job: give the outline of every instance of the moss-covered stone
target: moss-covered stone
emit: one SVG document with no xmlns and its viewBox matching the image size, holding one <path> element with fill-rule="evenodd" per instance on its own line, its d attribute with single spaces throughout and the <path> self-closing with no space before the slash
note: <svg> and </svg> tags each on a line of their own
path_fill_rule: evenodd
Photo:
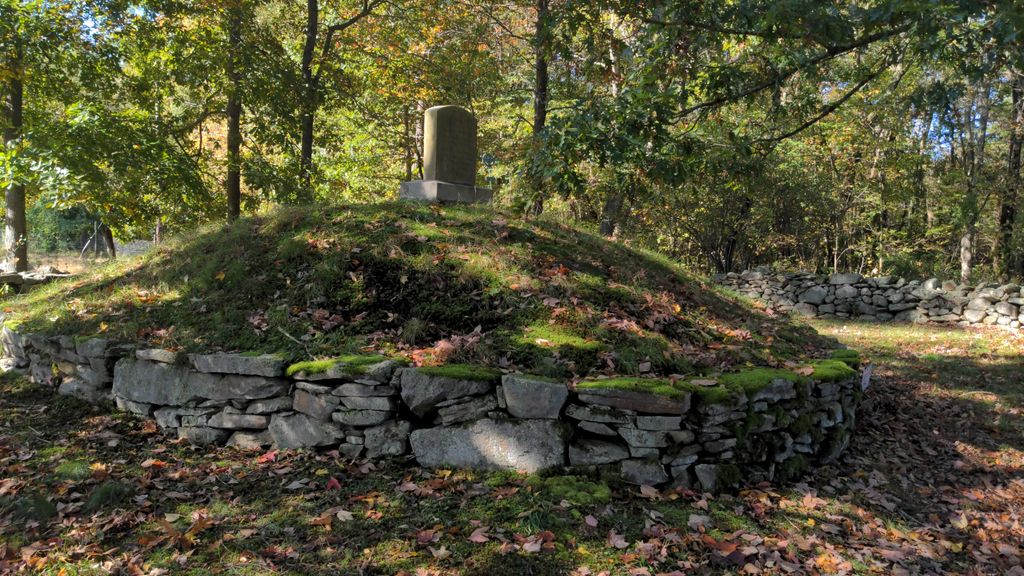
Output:
<svg viewBox="0 0 1024 576">
<path fill-rule="evenodd" d="M 463 364 L 452 364 L 448 365 L 423 367 L 417 369 L 422 373 L 431 376 L 436 376 L 449 378 L 457 380 L 463 380 L 487 382 L 495 382 L 500 380 L 501 374 L 499 370 L 478 366 Z"/>
<path fill-rule="evenodd" d="M 699 404 L 707 405 L 712 404 L 720 404 L 729 402 L 737 396 L 736 391 L 722 385 L 706 386 L 694 384 L 691 382 L 686 382 L 679 385 L 683 388 L 693 393 L 698 399 Z"/>
<path fill-rule="evenodd" d="M 737 465 L 730 463 L 720 464 L 718 471 L 718 486 L 721 488 L 731 488 L 739 485 L 742 479 L 742 473 L 740 469 Z"/>
<path fill-rule="evenodd" d="M 777 379 L 782 379 L 797 383 L 804 382 L 808 379 L 789 370 L 770 368 L 752 368 L 742 371 L 724 374 L 719 379 L 719 383 L 736 390 L 741 390 L 747 394 L 753 394 L 763 389 Z"/>
<path fill-rule="evenodd" d="M 389 359 L 381 355 L 347 355 L 339 357 L 316 360 L 303 361 L 292 364 L 286 370 L 286 375 L 290 377 L 300 373 L 311 374 L 321 374 L 327 372 L 336 366 L 340 366 L 347 375 L 358 375 L 364 373 L 368 367 Z"/>
<path fill-rule="evenodd" d="M 804 456 L 800 454 L 796 454 L 780 464 L 777 472 L 777 476 L 780 481 L 788 482 L 799 478 L 808 467 L 808 462 Z"/>
<path fill-rule="evenodd" d="M 664 396 L 671 398 L 681 398 L 691 391 L 685 386 L 666 379 L 627 377 L 583 381 L 576 385 L 577 391 L 582 391 L 595 389 L 606 390 L 622 390 L 634 392 L 640 392 Z"/>
<path fill-rule="evenodd" d="M 820 360 L 809 363 L 815 369 L 811 377 L 815 380 L 821 382 L 835 382 L 847 380 L 857 375 L 857 372 L 844 361 L 831 359 L 833 360 Z"/>
<path fill-rule="evenodd" d="M 814 417 L 810 414 L 803 414 L 798 417 L 789 425 L 789 429 L 792 435 L 797 436 L 810 432 L 814 423 Z"/>
</svg>

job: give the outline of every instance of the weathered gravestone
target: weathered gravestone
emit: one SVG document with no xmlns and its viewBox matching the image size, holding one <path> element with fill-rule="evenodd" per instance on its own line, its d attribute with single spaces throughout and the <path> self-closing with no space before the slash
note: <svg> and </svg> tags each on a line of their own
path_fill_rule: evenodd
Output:
<svg viewBox="0 0 1024 576">
<path fill-rule="evenodd" d="M 401 183 L 400 198 L 439 203 L 471 203 L 490 202 L 492 195 L 491 189 L 476 187 L 477 137 L 477 123 L 475 117 L 467 110 L 458 106 L 435 106 L 426 111 L 424 121 L 424 179 Z"/>
</svg>

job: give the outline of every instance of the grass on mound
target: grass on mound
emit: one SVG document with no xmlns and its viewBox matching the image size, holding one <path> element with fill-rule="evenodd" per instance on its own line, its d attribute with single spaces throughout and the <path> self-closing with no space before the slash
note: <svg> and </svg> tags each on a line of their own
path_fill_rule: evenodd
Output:
<svg viewBox="0 0 1024 576">
<path fill-rule="evenodd" d="M 27 332 L 93 335 L 192 352 L 217 350 L 280 354 L 290 362 L 335 358 L 351 352 L 409 358 L 418 364 L 468 364 L 496 366 L 549 376 L 698 374 L 738 366 L 768 366 L 817 355 L 832 345 L 808 327 L 766 315 L 691 276 L 665 256 L 607 240 L 584 230 L 544 219 L 522 220 L 488 207 L 441 207 L 410 203 L 284 208 L 185 234 L 145 253 L 4 301 L 6 317 Z"/>
</svg>

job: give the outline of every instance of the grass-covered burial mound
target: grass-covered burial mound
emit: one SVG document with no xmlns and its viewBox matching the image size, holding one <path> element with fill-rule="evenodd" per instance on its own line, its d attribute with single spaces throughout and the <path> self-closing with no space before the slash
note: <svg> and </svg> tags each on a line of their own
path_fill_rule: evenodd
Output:
<svg viewBox="0 0 1024 576">
<path fill-rule="evenodd" d="M 471 365 L 569 379 L 621 378 L 614 384 L 669 391 L 680 386 L 704 388 L 722 375 L 756 368 L 805 371 L 826 368 L 806 361 L 827 355 L 828 344 L 810 329 L 767 316 L 690 275 L 665 256 L 607 240 L 589 232 L 545 220 L 523 220 L 486 208 L 394 204 L 285 209 L 178 237 L 139 258 L 113 264 L 86 275 L 47 286 L 6 303 L 7 324 L 24 332 L 89 335 L 185 351 L 234 351 L 281 354 L 288 362 L 308 362 L 291 370 L 328 369 L 333 358 L 357 354 L 403 357 L 419 365 Z M 732 384 L 726 375 L 722 386 L 749 386 L 742 377 Z"/>
</svg>

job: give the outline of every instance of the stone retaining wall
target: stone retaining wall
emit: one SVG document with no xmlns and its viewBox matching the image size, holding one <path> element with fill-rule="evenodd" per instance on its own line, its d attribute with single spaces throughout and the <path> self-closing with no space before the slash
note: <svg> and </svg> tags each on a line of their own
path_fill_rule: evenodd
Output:
<svg viewBox="0 0 1024 576">
<path fill-rule="evenodd" d="M 793 312 L 802 316 L 826 318 L 854 318 L 865 321 L 901 321 L 925 324 L 997 325 L 1019 330 L 1024 322 L 1024 296 L 1018 284 L 986 284 L 971 286 L 933 279 L 921 281 L 890 277 L 866 278 L 856 273 L 844 273 L 822 276 L 803 272 L 781 273 L 762 268 L 746 272 L 715 275 L 714 281 L 745 296 L 763 301 L 769 308 L 779 312 Z"/>
<path fill-rule="evenodd" d="M 861 381 L 847 369 L 842 380 L 824 382 L 776 371 L 764 382 L 738 389 L 707 388 L 666 397 L 628 389 L 576 387 L 538 377 L 464 369 L 453 371 L 407 367 L 391 359 L 358 364 L 338 362 L 318 374 L 299 372 L 287 378 L 284 362 L 272 355 L 256 356 L 233 354 L 185 355 L 162 349 L 139 349 L 98 338 L 82 339 L 19 334 L 5 327 L 1 333 L 8 367 L 26 372 L 33 381 L 94 403 L 113 402 L 120 409 L 153 420 L 169 433 L 194 443 L 231 445 L 246 448 L 331 448 L 350 458 L 414 457 L 421 465 L 519 469 L 526 472 L 565 466 L 610 471 L 633 483 L 652 485 L 673 484 L 713 491 L 742 483 L 795 478 L 805 467 L 835 459 L 848 443 L 861 393 Z"/>
</svg>

